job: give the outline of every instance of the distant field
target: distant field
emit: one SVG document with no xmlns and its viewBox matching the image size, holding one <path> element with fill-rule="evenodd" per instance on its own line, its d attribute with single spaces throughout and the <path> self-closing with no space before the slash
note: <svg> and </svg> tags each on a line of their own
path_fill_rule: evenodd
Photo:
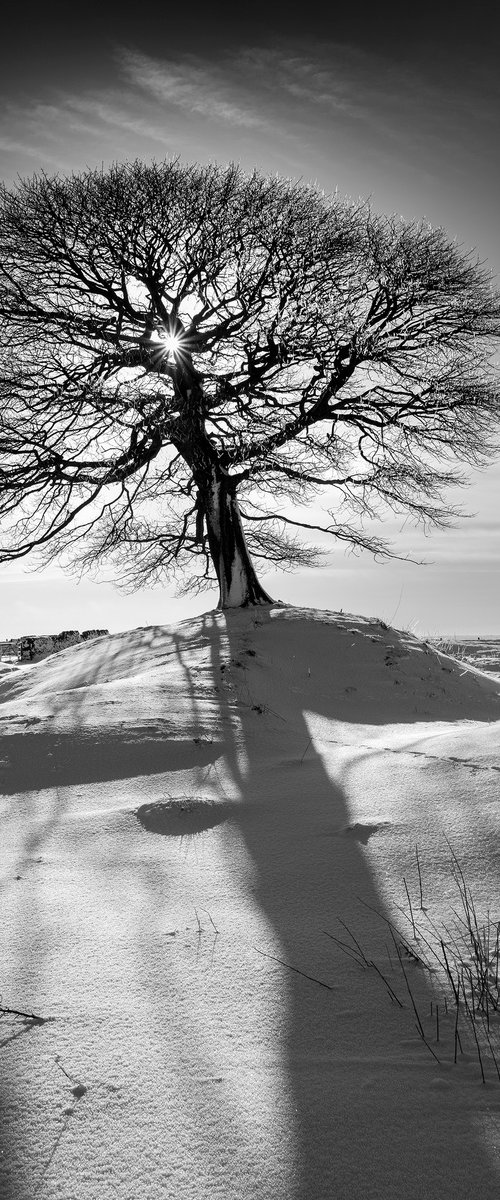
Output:
<svg viewBox="0 0 500 1200">
<path fill-rule="evenodd" d="M 462 661 L 466 662 L 483 671 L 500 676 L 500 635 L 489 637 L 462 637 L 454 639 L 444 637 L 430 639 L 431 644 L 443 652 L 451 655 Z"/>
</svg>

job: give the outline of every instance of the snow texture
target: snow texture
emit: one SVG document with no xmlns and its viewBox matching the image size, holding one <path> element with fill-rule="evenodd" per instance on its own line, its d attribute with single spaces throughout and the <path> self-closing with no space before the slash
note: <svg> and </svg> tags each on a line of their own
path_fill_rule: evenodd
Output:
<svg viewBox="0 0 500 1200">
<path fill-rule="evenodd" d="M 442 980 L 408 957 L 406 971 L 428 1041 L 420 1036 L 386 920 L 410 937 L 404 879 L 418 909 L 417 845 L 424 903 L 441 929 L 458 903 L 449 864 L 452 846 L 480 911 L 499 919 L 500 683 L 373 619 L 281 606 L 205 614 L 174 627 L 145 628 L 79 645 L 32 667 L 3 664 L 0 685 L 1 876 L 0 987 L 4 1011 L 0 1016 L 1 1115 L 0 1192 L 3 1200 L 321 1200 L 459 1200 L 500 1195 L 500 1083 L 489 1056 L 483 1085 L 473 1042 L 454 1062 L 453 1014 L 444 1012 Z M 351 934 L 390 982 L 403 1007 L 394 1002 L 377 971 L 354 960 L 327 933 L 353 946 Z M 430 1003 L 442 1012 L 438 1043 Z"/>
</svg>

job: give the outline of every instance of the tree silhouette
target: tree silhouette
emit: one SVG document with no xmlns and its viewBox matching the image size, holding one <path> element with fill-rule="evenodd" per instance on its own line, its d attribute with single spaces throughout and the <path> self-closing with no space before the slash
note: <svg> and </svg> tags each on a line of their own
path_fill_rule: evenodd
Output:
<svg viewBox="0 0 500 1200">
<path fill-rule="evenodd" d="M 188 587 L 200 587 L 217 575 L 222 608 L 268 602 L 251 558 L 288 566 L 317 562 L 317 552 L 300 531 L 325 530 L 338 539 L 390 554 L 390 546 L 365 531 L 363 521 L 391 508 L 428 522 L 446 522 L 455 512 L 443 499 L 443 489 L 456 478 L 452 460 L 483 464 L 492 452 L 500 408 L 491 351 L 500 330 L 500 305 L 482 268 L 437 229 L 371 214 L 368 206 L 326 197 L 315 188 L 227 168 L 133 163 L 64 178 L 35 177 L 1 193 L 0 310 L 1 318 L 0 511 L 3 533 L 1 562 L 32 554 L 42 563 L 56 556 L 82 570 L 110 560 L 124 585 L 132 587 L 182 572 Z M 307 521 L 307 505 L 320 493 L 328 495 L 324 520 Z"/>
</svg>

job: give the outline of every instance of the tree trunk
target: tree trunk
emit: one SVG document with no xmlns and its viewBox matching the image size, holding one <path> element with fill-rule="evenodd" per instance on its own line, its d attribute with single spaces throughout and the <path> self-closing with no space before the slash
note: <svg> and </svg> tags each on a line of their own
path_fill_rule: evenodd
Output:
<svg viewBox="0 0 500 1200">
<path fill-rule="evenodd" d="M 205 521 L 210 552 L 217 576 L 220 590 L 218 608 L 223 609 L 273 603 L 272 599 L 260 586 L 246 543 L 236 495 L 236 482 L 220 467 L 216 450 L 207 435 L 205 425 L 207 402 L 203 394 L 202 377 L 194 368 L 189 354 L 185 353 L 178 363 L 174 383 L 179 402 L 180 415 L 172 424 L 170 431 L 171 440 L 190 468 L 198 490 L 200 526 L 199 535 L 203 540 L 203 517 Z"/>
<path fill-rule="evenodd" d="M 209 545 L 220 588 L 218 607 L 222 609 L 272 603 L 272 599 L 260 585 L 247 547 L 234 486 L 230 478 L 212 468 L 212 478 L 203 495 Z"/>
</svg>

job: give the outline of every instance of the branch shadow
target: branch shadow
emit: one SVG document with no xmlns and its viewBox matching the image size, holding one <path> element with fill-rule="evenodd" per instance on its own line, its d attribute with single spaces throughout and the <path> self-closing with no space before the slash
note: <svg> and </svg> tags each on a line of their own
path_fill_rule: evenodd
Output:
<svg viewBox="0 0 500 1200">
<path fill-rule="evenodd" d="M 138 776 L 156 775 L 172 771 L 183 771 L 194 765 L 205 766 L 219 758 L 222 746 L 212 743 L 199 743 L 194 746 L 192 739 L 170 738 L 164 735 L 161 726 L 148 725 L 109 733 L 103 739 L 96 730 L 69 732 L 10 734 L 1 740 L 3 761 L 0 765 L 0 794 L 10 795 L 132 778 Z"/>
<path fill-rule="evenodd" d="M 124 842 L 110 836 L 91 845 L 92 869 L 107 878 L 107 898 L 122 906 L 142 964 L 138 989 L 150 994 L 151 1021 L 161 1030 L 166 1082 L 158 1085 L 166 1097 L 177 1058 L 186 1090 L 197 1065 L 192 1097 L 176 1120 L 189 1120 L 206 1159 L 210 1190 L 240 1200 L 354 1200 L 380 1194 L 389 1200 L 410 1194 L 436 1199 L 497 1195 L 499 1180 L 473 1125 L 469 1108 L 448 1088 L 435 1133 L 436 1105 L 422 1110 L 422 1093 L 440 1073 L 413 1029 L 412 1015 L 393 1006 L 376 976 L 365 972 L 365 998 L 360 1010 L 357 963 L 347 970 L 324 933 L 339 917 L 352 922 L 352 880 L 363 902 L 384 915 L 384 904 L 363 849 L 380 827 L 353 822 L 343 783 L 331 779 L 312 743 L 305 714 L 319 694 L 298 661 L 284 678 L 286 712 L 271 688 L 276 669 L 272 612 L 259 609 L 241 613 L 210 613 L 174 632 L 158 628 L 137 631 L 98 651 L 95 684 L 133 678 L 153 650 L 155 666 L 173 662 L 190 712 L 175 715 L 176 694 L 158 683 L 156 719 L 147 719 L 137 694 L 136 724 L 114 732 L 94 750 L 94 732 L 80 727 L 92 663 L 82 655 L 68 687 L 64 687 L 60 661 L 32 678 L 46 689 L 62 686 L 53 704 L 66 725 L 53 734 L 8 734 L 13 754 L 19 755 L 15 775 L 32 793 L 35 779 L 59 797 L 60 806 L 29 843 L 31 851 L 53 834 L 63 813 L 64 788 L 76 783 L 105 783 L 141 775 L 150 780 L 179 771 L 179 796 L 147 799 L 126 824 L 128 861 L 124 872 Z M 242 1030 L 243 1060 L 226 1058 L 225 987 L 236 1005 L 239 998 L 230 992 L 232 961 L 223 959 L 227 933 L 213 908 L 221 894 L 243 929 L 240 906 L 251 898 L 259 942 L 238 945 L 255 1005 L 254 1032 Z M 177 905 L 172 858 L 130 854 L 140 836 L 180 847 L 176 872 L 199 882 L 205 910 L 194 891 L 191 929 L 156 928 Z M 183 999 L 184 1045 L 176 1047 L 172 1005 L 178 997 L 179 978 L 169 952 L 182 938 L 191 943 L 196 968 L 208 973 Z M 177 1169 L 171 1111 L 165 1109 L 165 1144 L 155 1145 L 151 1186 L 157 1186 L 156 1163 Z M 367 954 L 375 957 L 385 938 L 379 918 L 365 914 L 363 926 Z M 327 719 L 343 717 L 350 700 L 325 693 L 316 711 Z M 203 894 L 205 860 L 196 848 L 206 846 L 223 865 L 210 877 L 213 896 Z M 220 1045 L 199 1022 L 199 992 L 205 987 Z M 107 932 L 100 923 L 85 936 L 103 938 L 95 972 L 103 971 Z M 197 769 L 198 785 L 185 795 L 182 772 Z M 260 1087 L 264 1077 L 278 1078 L 281 1097 Z M 383 721 L 383 710 L 375 695 L 363 708 Z M 216 800 L 207 785 L 224 761 Z M 43 971 L 42 951 L 27 936 L 28 949 Z M 446 1147 L 452 1134 L 453 1154 L 429 1152 L 429 1142 Z M 183 1137 L 184 1168 L 194 1153 L 187 1132 Z M 51 745 L 57 749 L 56 773 L 45 763 Z M 35 891 L 20 917 L 35 917 Z M 420 980 L 420 1000 L 429 1003 L 432 990 Z M 78 835 L 68 828 L 64 844 L 69 851 Z M 409 718 L 398 699 L 393 710 L 403 722 Z M 409 1069 L 401 1072 L 401 1045 L 406 1046 Z M 23 701 L 21 681 L 9 699 Z M 198 1195 L 194 1166 L 190 1195 Z M 200 647 L 204 653 L 203 679 L 200 674 Z M 407 1088 L 409 1071 L 418 1086 Z M 47 923 L 44 940 L 54 936 Z M 260 1012 L 264 1023 L 255 1036 Z M 158 1007 L 159 988 L 166 1002 Z"/>
<path fill-rule="evenodd" d="M 282 1048 L 285 1058 L 286 1087 L 293 1094 L 293 1137 L 289 1150 L 295 1166 L 290 1194 L 297 1200 L 313 1197 L 364 1197 L 376 1165 L 375 1191 L 389 1198 L 407 1194 L 408 1180 L 418 1180 L 418 1194 L 437 1200 L 448 1194 L 466 1199 L 479 1182 L 485 1195 L 498 1191 L 499 1176 L 478 1140 L 470 1109 L 448 1093 L 448 1113 L 433 1104 L 422 1112 L 422 1096 L 441 1074 L 415 1030 L 410 1007 L 402 1018 L 376 977 L 366 975 L 364 1012 L 361 1016 L 351 995 L 343 993 L 337 983 L 336 957 L 323 934 L 340 917 L 353 922 L 352 880 L 362 902 L 381 915 L 364 913 L 363 926 L 368 959 L 383 948 L 385 907 L 362 848 L 379 829 L 351 823 L 348 802 L 340 782 L 333 783 L 312 745 L 304 710 L 311 703 L 305 670 L 300 684 L 300 654 L 297 646 L 296 691 L 288 690 L 285 716 L 277 711 L 278 700 L 269 689 L 269 673 L 275 671 L 272 616 L 265 608 L 254 617 L 237 612 L 205 617 L 212 654 L 212 673 L 219 686 L 221 725 L 226 734 L 225 757 L 242 799 L 234 818 L 254 866 L 254 899 L 274 935 L 271 944 L 255 948 L 278 956 L 287 967 L 269 961 L 268 969 L 284 999 Z M 406 1044 L 412 1072 L 424 1084 L 410 1091 L 400 1071 L 401 1044 Z M 362 717 L 383 721 L 383 709 L 375 696 L 361 704 Z M 412 982 L 420 1004 L 428 1009 L 433 994 L 423 977 Z M 319 714 L 327 718 L 340 715 L 344 706 L 326 695 Z M 453 1139 L 453 1154 L 435 1154 L 435 1146 Z M 399 699 L 391 710 L 402 722 L 409 719 Z M 452 700 L 450 720 L 464 717 L 462 705 Z M 372 1051 L 381 1038 L 387 1049 L 382 1063 Z M 434 1139 L 436 1111 L 442 1121 L 441 1138 Z M 238 736 L 231 736 L 238 710 Z"/>
</svg>

